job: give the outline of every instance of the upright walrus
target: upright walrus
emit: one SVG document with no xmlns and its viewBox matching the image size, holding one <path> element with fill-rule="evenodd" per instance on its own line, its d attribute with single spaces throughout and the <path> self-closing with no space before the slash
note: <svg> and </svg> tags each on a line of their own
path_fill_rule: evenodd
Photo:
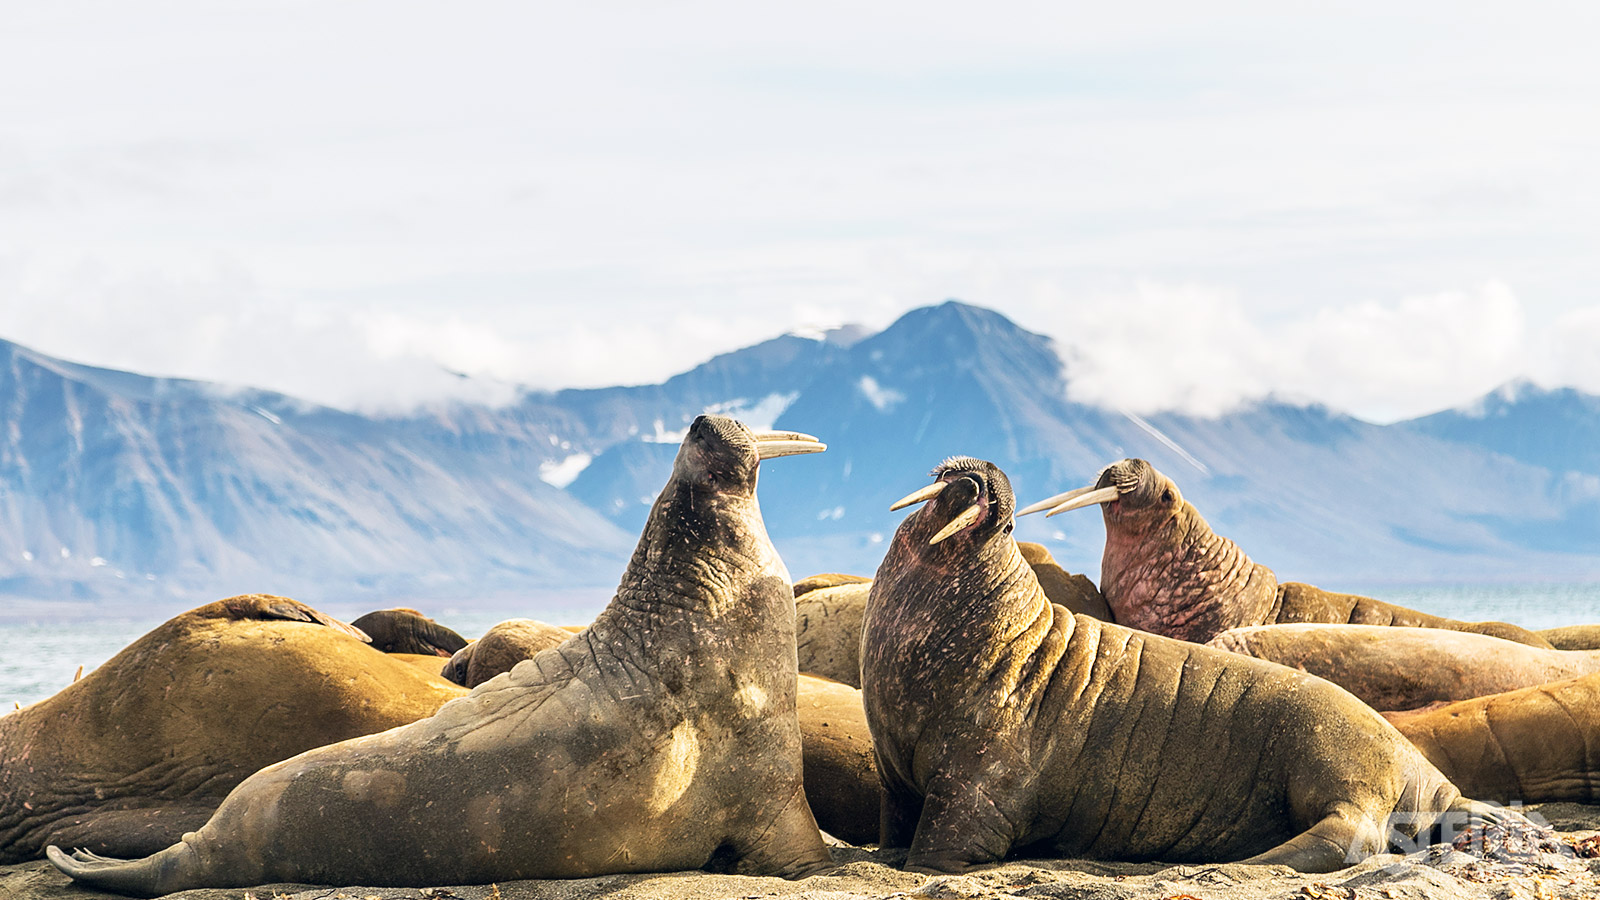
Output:
<svg viewBox="0 0 1600 900">
<path fill-rule="evenodd" d="M 1276 863 L 1312 872 L 1340 868 L 1439 823 L 1447 812 L 1457 826 L 1471 818 L 1530 827 L 1521 817 L 1468 801 L 1379 715 L 1331 684 L 1286 668 L 1072 614 L 1048 601 L 1012 537 L 1013 495 L 1005 475 L 990 462 L 956 457 L 934 469 L 935 483 L 907 499 L 932 501 L 902 522 L 872 585 L 863 640 L 863 698 L 884 788 L 881 843 L 909 847 L 907 867 L 953 873 L 1018 852 L 1056 857 Z"/>
<path fill-rule="evenodd" d="M 698 868 L 713 865 L 748 873 L 798 877 L 828 866 L 831 859 L 804 800 L 795 693 L 794 610 L 789 576 L 767 536 L 754 493 L 760 459 L 824 449 L 813 437 L 751 432 L 734 420 L 703 415 L 691 425 L 612 602 L 589 628 L 411 726 L 323 748 L 263 770 L 237 787 L 207 824 L 172 847 L 139 861 L 109 860 L 48 848 L 50 860 L 75 879 L 103 889 L 153 896 L 199 886 L 242 886 L 273 882 L 421 886 Z"/>
<path fill-rule="evenodd" d="M 1103 468 L 1095 484 L 1069 491 L 1023 508 L 1019 516 L 1049 509 L 1049 515 L 1100 504 L 1106 532 L 1099 587 L 1117 623 L 1161 635 L 1201 643 L 1228 629 L 1252 625 L 1295 623 L 1326 623 L 1411 626 L 1477 632 L 1549 649 L 1549 642 L 1519 626 L 1498 622 L 1470 623 L 1434 616 L 1357 595 L 1333 593 L 1300 583 L 1279 584 L 1272 570 L 1253 562 L 1234 542 L 1213 532 L 1199 512 L 1184 499 L 1174 483 L 1143 459 L 1125 459 Z"/>
<path fill-rule="evenodd" d="M 139 855 L 157 852 L 206 822 L 229 791 L 257 770 L 307 750 L 416 721 L 467 692 L 365 644 L 365 634 L 290 598 L 256 594 L 224 599 L 178 615 L 130 644 L 110 660 L 50 698 L 0 718 L 0 864 L 38 858 L 48 843 L 68 844 L 106 854 Z"/>
</svg>

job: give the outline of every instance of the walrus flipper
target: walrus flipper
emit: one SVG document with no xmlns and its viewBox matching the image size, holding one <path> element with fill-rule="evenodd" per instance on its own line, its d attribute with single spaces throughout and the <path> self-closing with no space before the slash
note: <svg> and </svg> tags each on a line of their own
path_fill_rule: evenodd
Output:
<svg viewBox="0 0 1600 900">
<path fill-rule="evenodd" d="M 1333 811 L 1310 828 L 1280 845 L 1242 861 L 1248 864 L 1285 865 L 1304 873 L 1324 873 L 1341 869 L 1384 849 L 1384 843 L 1371 819 L 1359 810 L 1341 803 Z"/>
<path fill-rule="evenodd" d="M 237 596 L 221 602 L 226 611 L 233 619 L 250 619 L 299 621 L 327 626 L 350 635 L 365 643 L 370 643 L 370 637 L 363 631 L 301 602 L 285 597 L 261 594 Z"/>
<path fill-rule="evenodd" d="M 155 855 L 137 860 L 124 860 L 105 857 L 80 849 L 69 855 L 53 844 L 45 848 L 46 856 L 53 865 L 80 884 L 124 894 L 143 897 L 153 897 L 172 892 L 165 886 L 170 883 L 168 876 L 178 868 L 180 863 L 175 851 L 186 854 L 190 852 L 187 844 L 179 843 Z"/>
</svg>

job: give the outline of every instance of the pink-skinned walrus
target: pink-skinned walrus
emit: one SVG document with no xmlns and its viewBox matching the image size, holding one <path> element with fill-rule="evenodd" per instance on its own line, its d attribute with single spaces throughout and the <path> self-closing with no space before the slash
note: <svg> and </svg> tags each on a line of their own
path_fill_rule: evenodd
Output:
<svg viewBox="0 0 1600 900">
<path fill-rule="evenodd" d="M 1223 631 L 1244 626 L 1291 623 L 1339 623 L 1425 627 L 1482 633 L 1544 648 L 1551 644 L 1524 628 L 1503 622 L 1465 622 L 1431 615 L 1358 595 L 1335 593 L 1301 583 L 1279 583 L 1272 570 L 1251 560 L 1235 542 L 1213 532 L 1194 506 L 1184 499 L 1175 483 L 1142 459 L 1123 459 L 1104 468 L 1094 484 L 1057 495 L 1024 508 L 1019 516 L 1048 510 L 1049 516 L 1098 504 L 1102 510 L 1106 532 L 1099 587 L 1116 623 L 1157 634 L 1203 644 Z"/>
</svg>

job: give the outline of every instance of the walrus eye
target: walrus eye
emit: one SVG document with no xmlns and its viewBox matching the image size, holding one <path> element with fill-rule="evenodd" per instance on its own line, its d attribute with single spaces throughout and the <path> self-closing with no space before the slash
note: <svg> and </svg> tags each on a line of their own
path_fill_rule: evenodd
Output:
<svg viewBox="0 0 1600 900">
<path fill-rule="evenodd" d="M 1170 488 L 1168 489 L 1164 489 L 1161 496 L 1161 500 L 1163 504 L 1171 504 L 1174 500 L 1173 494 Z"/>
</svg>

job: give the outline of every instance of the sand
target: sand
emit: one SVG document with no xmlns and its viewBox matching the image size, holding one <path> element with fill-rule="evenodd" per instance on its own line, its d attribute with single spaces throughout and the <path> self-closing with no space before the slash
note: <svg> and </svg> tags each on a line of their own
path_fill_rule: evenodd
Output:
<svg viewBox="0 0 1600 900">
<path fill-rule="evenodd" d="M 901 871 L 904 851 L 883 851 L 840 844 L 833 847 L 837 868 L 799 881 L 695 872 L 609 876 L 587 879 L 423 888 L 387 888 L 281 885 L 185 891 L 167 895 L 172 900 L 579 900 L 657 898 L 672 900 L 768 900 L 846 900 L 978 898 L 1059 898 L 1063 900 L 1336 900 L 1476 900 L 1559 900 L 1600 897 L 1600 860 L 1544 852 L 1486 860 L 1439 845 L 1409 855 L 1383 854 L 1337 872 L 1308 876 L 1280 866 L 1190 865 L 1043 860 L 1022 860 L 960 876 L 932 876 Z M 116 896 L 76 887 L 44 861 L 0 867 L 0 898 L 7 900 L 94 900 Z M 1553 802 L 1524 810 L 1548 820 L 1568 846 L 1600 834 L 1600 806 Z"/>
</svg>

